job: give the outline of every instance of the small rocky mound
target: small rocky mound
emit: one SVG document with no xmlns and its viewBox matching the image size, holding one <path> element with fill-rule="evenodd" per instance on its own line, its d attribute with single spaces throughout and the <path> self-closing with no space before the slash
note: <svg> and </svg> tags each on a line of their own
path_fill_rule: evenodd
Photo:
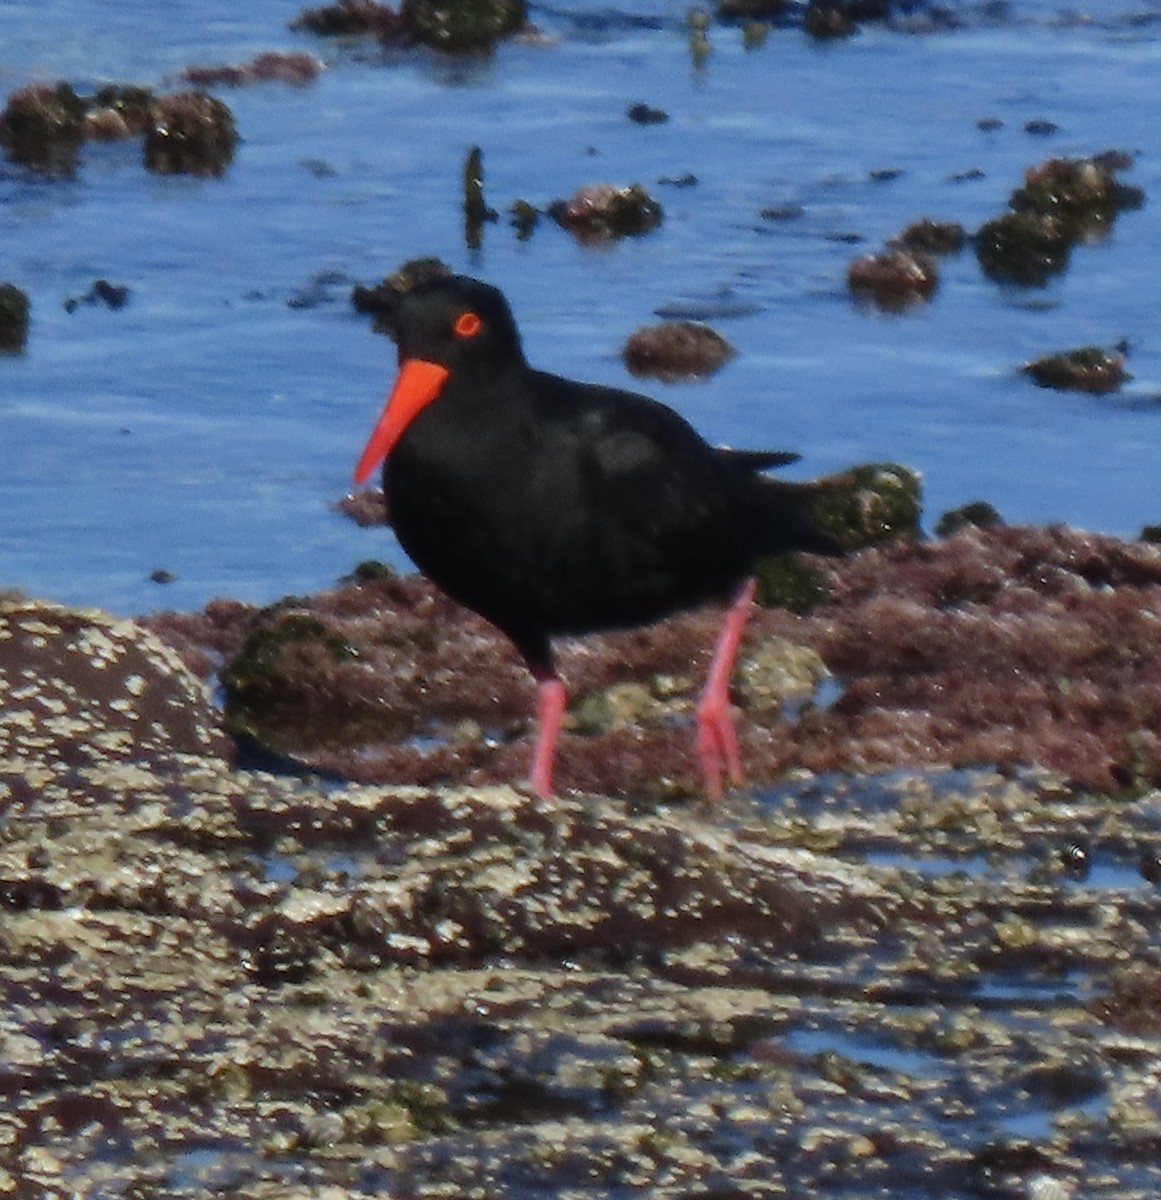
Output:
<svg viewBox="0 0 1161 1200">
<path fill-rule="evenodd" d="M 179 753 L 227 756 L 230 743 L 220 730 L 220 713 L 213 708 L 205 686 L 182 662 L 174 651 L 131 621 L 119 621 L 97 612 L 81 612 L 38 601 L 8 600 L 0 603 L 0 757 L 29 764 L 25 782 L 34 789 L 40 766 L 50 760 L 82 767 L 118 761 L 146 765 L 154 755 Z"/>
</svg>

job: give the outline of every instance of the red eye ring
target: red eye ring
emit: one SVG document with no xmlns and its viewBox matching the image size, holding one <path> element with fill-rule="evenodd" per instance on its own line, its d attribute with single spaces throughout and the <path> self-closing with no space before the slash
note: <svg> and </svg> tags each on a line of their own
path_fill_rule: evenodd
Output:
<svg viewBox="0 0 1161 1200">
<path fill-rule="evenodd" d="M 459 315 L 456 319 L 453 326 L 454 333 L 461 338 L 472 338 L 478 333 L 482 326 L 481 318 L 474 312 L 469 310 Z"/>
</svg>

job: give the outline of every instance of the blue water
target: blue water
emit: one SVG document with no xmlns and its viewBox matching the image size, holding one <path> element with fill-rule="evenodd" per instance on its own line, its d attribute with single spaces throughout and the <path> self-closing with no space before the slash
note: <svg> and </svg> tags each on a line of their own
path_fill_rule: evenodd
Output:
<svg viewBox="0 0 1161 1200">
<path fill-rule="evenodd" d="M 393 370 L 393 348 L 348 307 L 349 282 L 373 282 L 407 258 L 429 253 L 500 284 L 512 299 L 534 363 L 563 373 L 636 388 L 618 359 L 624 338 L 659 308 L 729 301 L 751 311 L 711 320 L 740 354 L 708 383 L 650 387 L 720 442 L 799 449 L 805 475 L 871 459 L 899 460 L 923 470 L 928 515 L 982 496 L 1013 521 L 1061 521 L 1127 536 L 1161 517 L 1156 465 L 1161 379 L 1154 287 L 1161 258 L 1159 137 L 1161 22 L 1111 15 L 1071 25 L 1051 5 L 1014 3 L 1002 22 L 965 5 L 966 29 L 930 35 L 876 29 L 821 47 L 789 27 L 747 51 L 737 30 L 714 25 L 706 64 L 693 66 L 676 5 L 651 0 L 628 11 L 665 17 L 654 26 L 574 21 L 591 6 L 532 10 L 550 44 L 506 43 L 492 57 L 460 63 L 428 53 L 338 47 L 286 30 L 299 3 L 156 5 L 5 3 L 0 90 L 33 80 L 134 81 L 167 89 L 185 64 L 240 62 L 265 49 L 311 49 L 329 64 L 315 85 L 224 89 L 243 140 L 223 180 L 158 179 L 142 170 L 136 144 L 87 147 L 75 180 L 42 180 L 0 162 L 0 276 L 30 293 L 34 318 L 26 354 L 0 359 L 0 585 L 125 612 L 197 607 L 216 594 L 260 601 L 328 585 L 363 557 L 403 561 L 386 531 L 362 531 L 333 512 Z M 1152 201 L 1120 218 L 1106 240 L 1075 250 L 1069 270 L 1044 290 L 1004 289 L 982 277 L 970 252 L 946 261 L 933 303 L 890 317 L 852 303 L 845 289 L 846 264 L 924 214 L 975 226 L 1001 211 L 1024 169 L 1052 155 L 1087 155 L 1112 145 L 1140 153 L 1128 176 Z M 469 145 L 483 146 L 488 201 L 503 211 L 518 197 L 543 205 L 589 182 L 644 183 L 666 208 L 659 232 L 612 246 L 583 247 L 548 222 L 521 243 L 504 222 L 488 227 L 480 252 L 464 247 L 459 179 Z M 1133 382 L 1114 400 L 1041 391 L 1015 373 L 1020 361 L 1056 349 L 1128 338 Z M 131 288 L 127 308 L 62 307 L 100 276 Z M 670 112 L 667 125 L 636 127 L 624 114 L 639 99 Z M 771 223 L 759 211 L 791 202 L 804 208 L 799 219 Z M 326 301 L 303 308 L 288 303 L 321 277 Z M 1047 139 L 1023 132 L 1029 118 L 1052 119 L 1060 131 Z M 680 190 L 657 181 L 689 172 L 700 182 Z M 903 172 L 891 183 L 870 180 L 881 167 Z M 147 578 L 160 568 L 178 577 L 165 587 Z M 981 132 L 980 117 L 1004 120 L 998 132 Z"/>
</svg>

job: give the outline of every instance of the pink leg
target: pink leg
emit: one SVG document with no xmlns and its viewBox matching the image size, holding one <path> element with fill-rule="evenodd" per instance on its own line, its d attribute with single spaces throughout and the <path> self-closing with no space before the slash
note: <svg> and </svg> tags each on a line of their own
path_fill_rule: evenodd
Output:
<svg viewBox="0 0 1161 1200">
<path fill-rule="evenodd" d="M 718 640 L 705 686 L 697 706 L 698 750 L 706 791 L 711 800 L 722 795 L 723 765 L 731 784 L 740 784 L 743 778 L 736 736 L 730 716 L 728 687 L 739 646 L 755 593 L 755 582 L 751 577 L 741 586 L 729 609 Z"/>
<path fill-rule="evenodd" d="M 553 674 L 537 678 L 537 710 L 538 730 L 530 781 L 533 790 L 543 798 L 553 795 L 552 777 L 555 749 L 566 705 L 566 691 L 563 682 Z"/>
</svg>

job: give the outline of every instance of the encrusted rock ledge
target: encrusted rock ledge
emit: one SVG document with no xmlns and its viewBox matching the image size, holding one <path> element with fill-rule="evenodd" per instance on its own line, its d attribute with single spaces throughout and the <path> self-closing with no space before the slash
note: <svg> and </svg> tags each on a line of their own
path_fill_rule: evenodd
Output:
<svg viewBox="0 0 1161 1200">
<path fill-rule="evenodd" d="M 1085 793 L 1046 771 L 927 768 L 866 775 L 798 775 L 757 796 L 720 806 L 641 804 L 580 795 L 547 802 L 507 787 L 343 787 L 234 769 L 202 682 L 136 624 L 25 601 L 0 608 L 0 904 L 0 1089 L 0 1183 L 14 1195 L 347 1196 L 689 1195 L 840 1195 L 1138 1197 L 1157 1194 L 1161 1005 L 1160 949 L 1161 797 L 1147 789 L 1121 800 Z"/>
</svg>

